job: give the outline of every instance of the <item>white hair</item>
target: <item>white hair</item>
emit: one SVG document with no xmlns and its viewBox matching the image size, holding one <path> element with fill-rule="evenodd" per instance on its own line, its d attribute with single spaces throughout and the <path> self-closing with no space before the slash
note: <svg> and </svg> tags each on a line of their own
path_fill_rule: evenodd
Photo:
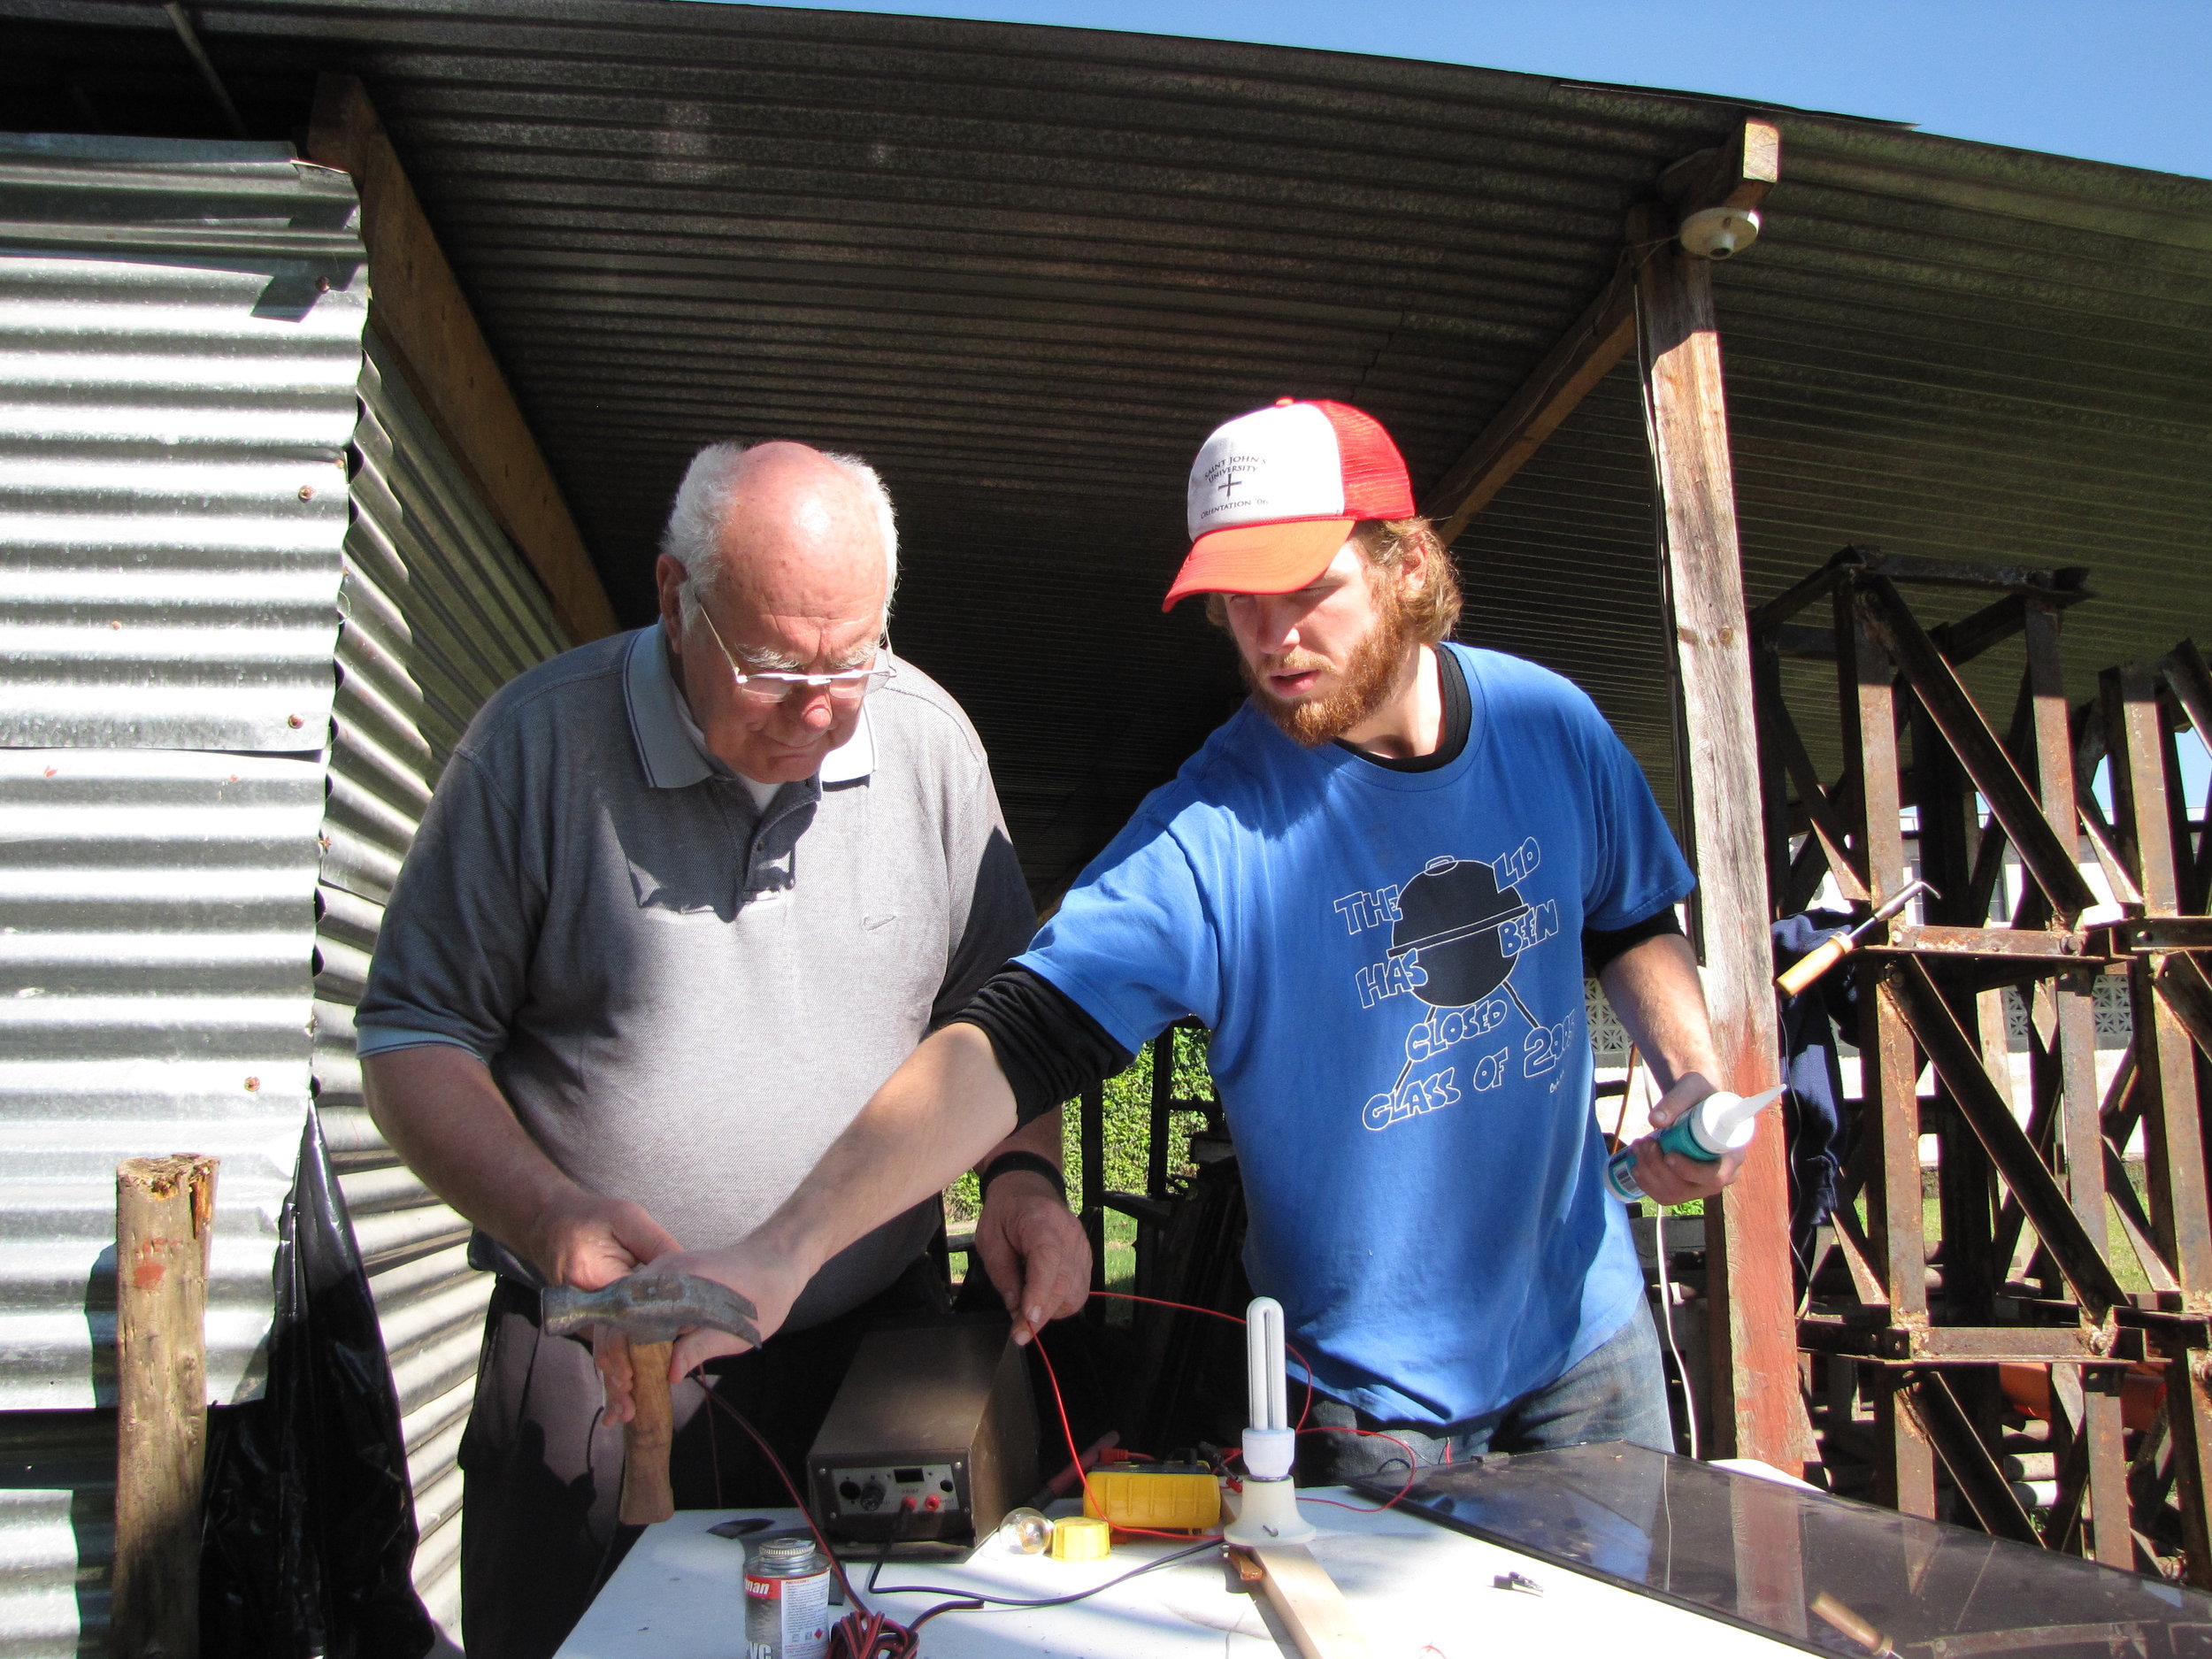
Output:
<svg viewBox="0 0 2212 1659">
<path fill-rule="evenodd" d="M 708 445 L 693 457 L 679 487 L 659 549 L 682 566 L 687 575 L 679 595 L 685 621 L 695 619 L 702 604 L 712 597 L 721 576 L 721 561 L 714 555 L 736 471 L 749 446 L 733 441 Z M 893 506 L 880 478 L 869 465 L 852 456 L 825 452 L 823 457 L 854 482 L 872 511 L 882 543 L 885 564 L 885 611 L 887 618 L 897 578 L 897 531 Z"/>
</svg>

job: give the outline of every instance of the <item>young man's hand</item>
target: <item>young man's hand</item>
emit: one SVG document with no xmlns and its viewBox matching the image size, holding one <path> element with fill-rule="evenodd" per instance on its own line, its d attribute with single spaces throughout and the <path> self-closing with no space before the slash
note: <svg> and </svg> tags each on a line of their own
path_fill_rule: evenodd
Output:
<svg viewBox="0 0 2212 1659">
<path fill-rule="evenodd" d="M 807 1280 L 766 1254 L 742 1242 L 724 1248 L 672 1253 L 659 1257 L 640 1271 L 650 1277 L 687 1275 L 719 1281 L 749 1300 L 756 1308 L 755 1325 L 763 1341 L 781 1326 Z M 626 1423 L 633 1414 L 628 1345 L 594 1327 L 594 1354 L 606 1394 L 605 1421 Z M 668 1377 L 673 1384 L 709 1359 L 746 1351 L 749 1346 L 741 1337 L 718 1330 L 699 1327 L 681 1334 L 673 1348 Z"/>
<path fill-rule="evenodd" d="M 1092 1264 L 1090 1245 L 1079 1223 L 1052 1183 L 1033 1171 L 1015 1169 L 994 1179 L 987 1191 L 974 1233 L 977 1256 L 1014 1321 L 1013 1340 L 1025 1345 L 1046 1323 L 1079 1313 L 1087 1300 Z"/>
<path fill-rule="evenodd" d="M 1635 1179 L 1647 1200 L 1667 1208 L 1716 1195 L 1736 1179 L 1748 1148 L 1728 1153 L 1714 1163 L 1660 1150 L 1658 1134 L 1717 1090 L 1715 1086 L 1700 1073 L 1691 1072 L 1667 1091 L 1653 1107 L 1648 1118 L 1655 1133 L 1636 1142 Z"/>
</svg>

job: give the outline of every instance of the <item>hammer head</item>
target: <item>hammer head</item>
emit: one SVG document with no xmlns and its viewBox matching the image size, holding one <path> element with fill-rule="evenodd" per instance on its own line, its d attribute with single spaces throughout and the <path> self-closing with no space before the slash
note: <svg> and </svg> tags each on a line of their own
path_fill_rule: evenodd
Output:
<svg viewBox="0 0 2212 1659">
<path fill-rule="evenodd" d="M 751 1302 L 719 1282 L 686 1274 L 655 1274 L 648 1268 L 593 1292 L 561 1286 L 544 1288 L 541 1297 L 542 1329 L 549 1335 L 565 1335 L 592 1325 L 608 1325 L 635 1343 L 669 1342 L 685 1329 L 705 1327 L 723 1331 L 757 1346 L 760 1340 L 753 1320 L 757 1310 Z"/>
</svg>

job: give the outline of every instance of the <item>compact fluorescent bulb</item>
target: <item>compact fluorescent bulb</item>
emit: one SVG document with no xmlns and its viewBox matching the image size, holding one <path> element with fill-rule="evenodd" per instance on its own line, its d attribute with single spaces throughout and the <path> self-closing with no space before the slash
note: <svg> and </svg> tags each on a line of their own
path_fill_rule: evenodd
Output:
<svg viewBox="0 0 2212 1659">
<path fill-rule="evenodd" d="M 1250 1548 L 1302 1542 L 1316 1534 L 1298 1509 L 1293 1479 L 1295 1433 L 1287 1421 L 1283 1310 L 1274 1299 L 1260 1296 L 1250 1303 L 1246 1322 L 1249 1424 L 1241 1446 L 1244 1472 L 1239 1516 L 1224 1532 L 1228 1542 Z"/>
</svg>

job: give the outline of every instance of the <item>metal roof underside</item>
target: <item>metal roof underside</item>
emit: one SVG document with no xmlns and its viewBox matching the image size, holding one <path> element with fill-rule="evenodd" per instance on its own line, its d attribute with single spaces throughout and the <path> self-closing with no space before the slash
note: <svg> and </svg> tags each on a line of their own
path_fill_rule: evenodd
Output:
<svg viewBox="0 0 2212 1659">
<path fill-rule="evenodd" d="M 1448 465 L 1603 282 L 1625 210 L 1670 160 L 1721 139 L 1753 104 L 1386 59 L 1104 33 L 650 0 L 275 0 L 193 5 L 203 38 L 258 137 L 302 125 L 318 69 L 364 77 L 626 618 L 644 619 L 654 536 L 684 457 L 710 438 L 786 434 L 863 454 L 883 468 L 901 508 L 907 553 L 895 637 L 963 699 L 990 746 L 1011 827 L 1041 895 L 1050 895 L 1233 704 L 1234 675 L 1194 606 L 1163 620 L 1156 600 L 1181 551 L 1182 480 L 1194 446 L 1218 419 L 1285 394 L 1350 399 L 1386 420 L 1423 483 Z M 1747 580 L 1755 603 L 1851 541 L 1926 555 L 2093 568 L 2099 599 L 2068 614 L 2076 673 L 2212 632 L 2212 183 L 1950 141 L 1851 119 L 1782 111 L 1783 173 L 1760 244 L 1718 273 Z M 1462 538 L 1470 639 L 1532 656 L 1588 687 L 1671 801 L 1673 764 L 1640 416 L 1627 371 L 1603 386 Z M 110 0 L 0 0 L 17 122 L 210 123 L 212 109 L 157 9 Z M 1832 726 L 1832 681 L 1806 667 L 1790 680 L 1809 736 Z M 2001 650 L 1984 666 L 1999 718 L 2010 708 Z"/>
</svg>

